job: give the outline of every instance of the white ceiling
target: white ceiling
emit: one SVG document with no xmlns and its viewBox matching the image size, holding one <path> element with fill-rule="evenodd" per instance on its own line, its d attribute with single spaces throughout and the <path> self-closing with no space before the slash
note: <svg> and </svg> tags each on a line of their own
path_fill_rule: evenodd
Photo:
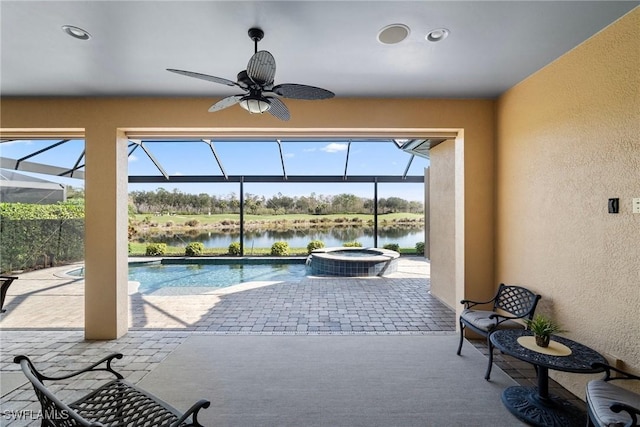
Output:
<svg viewBox="0 0 640 427">
<path fill-rule="evenodd" d="M 272 52 L 277 62 L 276 83 L 298 83 L 322 87 L 334 91 L 337 97 L 495 97 L 571 49 L 638 5 L 638 1 L 265 1 L 2 1 L 0 5 L 1 31 L 1 60 L 0 89 L 2 96 L 111 96 L 118 95 L 219 97 L 239 93 L 235 88 L 168 73 L 165 68 L 177 68 L 236 80 L 236 74 L 245 68 L 255 48 L 246 31 L 253 26 L 262 28 L 266 35 L 258 48 Z M 411 30 L 409 37 L 397 45 L 383 45 L 375 39 L 380 28 L 393 23 L 406 24 Z M 65 24 L 82 27 L 93 36 L 89 41 L 74 40 L 60 29 Z M 427 31 L 444 26 L 451 32 L 447 39 L 438 43 L 426 42 Z"/>
</svg>

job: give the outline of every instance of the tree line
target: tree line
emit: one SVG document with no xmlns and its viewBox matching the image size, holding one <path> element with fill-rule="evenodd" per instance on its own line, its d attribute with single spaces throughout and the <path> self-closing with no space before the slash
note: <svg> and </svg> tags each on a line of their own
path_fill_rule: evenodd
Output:
<svg viewBox="0 0 640 427">
<path fill-rule="evenodd" d="M 373 199 L 361 197 L 352 194 L 326 195 L 319 195 L 313 192 L 308 196 L 289 196 L 278 193 L 271 197 L 248 193 L 244 193 L 244 212 L 251 214 L 328 214 L 339 213 L 372 214 L 374 209 Z M 177 189 L 170 191 L 160 188 L 154 191 L 134 191 L 129 193 L 129 204 L 133 213 L 144 214 L 216 214 L 239 213 L 240 209 L 240 201 L 238 195 L 232 192 L 226 195 L 211 195 L 206 193 L 194 194 L 183 193 Z M 423 203 L 415 201 L 409 201 L 398 197 L 378 198 L 378 214 L 400 212 L 423 213 Z"/>
</svg>

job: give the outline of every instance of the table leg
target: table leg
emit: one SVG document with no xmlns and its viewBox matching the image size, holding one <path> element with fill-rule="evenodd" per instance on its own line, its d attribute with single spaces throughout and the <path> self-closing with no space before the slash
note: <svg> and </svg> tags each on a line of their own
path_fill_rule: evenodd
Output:
<svg viewBox="0 0 640 427">
<path fill-rule="evenodd" d="M 538 397 L 542 400 L 545 400 L 549 398 L 548 385 L 548 368 L 539 366 L 538 365 L 537 370 Z"/>
<path fill-rule="evenodd" d="M 548 393 L 548 369 L 538 366 L 537 388 L 525 387 L 509 387 L 502 394 L 502 402 L 508 410 L 519 419 L 533 426 L 548 427 L 569 427 L 576 426 L 583 427 L 586 423 L 586 414 L 567 401 Z"/>
</svg>

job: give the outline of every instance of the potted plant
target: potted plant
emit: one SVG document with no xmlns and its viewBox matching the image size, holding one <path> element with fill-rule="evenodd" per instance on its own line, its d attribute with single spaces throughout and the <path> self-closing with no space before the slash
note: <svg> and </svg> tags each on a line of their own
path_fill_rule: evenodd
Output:
<svg viewBox="0 0 640 427">
<path fill-rule="evenodd" d="M 533 319 L 529 320 L 525 320 L 527 327 L 534 335 L 537 345 L 541 347 L 548 347 L 551 335 L 561 332 L 564 332 L 558 324 L 550 318 L 543 315 L 535 315 Z"/>
</svg>

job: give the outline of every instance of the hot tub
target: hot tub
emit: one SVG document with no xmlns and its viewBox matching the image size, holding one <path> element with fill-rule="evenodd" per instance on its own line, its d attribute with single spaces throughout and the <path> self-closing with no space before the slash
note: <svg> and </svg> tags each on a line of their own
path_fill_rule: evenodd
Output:
<svg viewBox="0 0 640 427">
<path fill-rule="evenodd" d="M 396 271 L 399 253 L 391 250 L 376 248 L 362 248 L 332 247 L 314 250 L 308 257 L 306 262 L 312 275 L 327 276 L 361 277 L 372 276 L 382 276 Z"/>
</svg>

